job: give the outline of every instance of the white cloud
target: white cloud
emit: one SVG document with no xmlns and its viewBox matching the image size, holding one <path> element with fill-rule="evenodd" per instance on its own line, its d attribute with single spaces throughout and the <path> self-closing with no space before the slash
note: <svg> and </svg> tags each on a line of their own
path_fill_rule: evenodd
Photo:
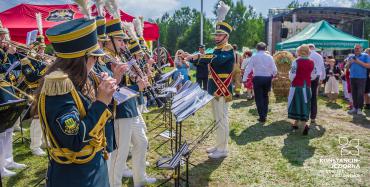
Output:
<svg viewBox="0 0 370 187">
<path fill-rule="evenodd" d="M 323 6 L 331 6 L 336 7 L 334 6 L 345 7 L 351 7 L 355 2 L 355 0 L 313 0 L 314 5 L 315 4 L 319 4 Z"/>
<path fill-rule="evenodd" d="M 152 18 L 156 18 L 160 17 L 166 12 L 172 11 L 180 7 L 180 0 L 118 0 L 121 9 L 131 15 L 136 16 L 144 16 L 145 19 Z"/>
</svg>

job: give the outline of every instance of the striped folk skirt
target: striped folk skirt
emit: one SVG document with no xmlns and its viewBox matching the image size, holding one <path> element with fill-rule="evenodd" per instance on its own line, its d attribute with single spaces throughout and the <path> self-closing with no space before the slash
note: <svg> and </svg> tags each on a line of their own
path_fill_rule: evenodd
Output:
<svg viewBox="0 0 370 187">
<path fill-rule="evenodd" d="M 288 100 L 288 118 L 296 120 L 304 121 L 308 121 L 309 120 L 311 105 L 311 89 L 305 85 L 302 87 L 290 87 L 290 90 Z"/>
</svg>

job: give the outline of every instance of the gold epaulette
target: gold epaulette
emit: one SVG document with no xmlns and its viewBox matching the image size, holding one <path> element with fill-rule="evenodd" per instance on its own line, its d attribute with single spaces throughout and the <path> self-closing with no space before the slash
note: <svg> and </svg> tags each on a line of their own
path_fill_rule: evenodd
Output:
<svg viewBox="0 0 370 187">
<path fill-rule="evenodd" d="M 35 71 L 35 69 L 30 60 L 26 57 L 20 60 L 22 66 L 29 65 L 32 70 Z"/>
<path fill-rule="evenodd" d="M 231 44 L 226 44 L 226 45 L 222 47 L 222 51 L 228 51 L 233 50 L 233 48 Z"/>
<path fill-rule="evenodd" d="M 199 56 L 203 59 L 211 59 L 215 56 L 212 54 L 206 54 Z"/>
<path fill-rule="evenodd" d="M 48 96 L 50 96 L 63 95 L 71 92 L 74 88 L 74 86 L 72 82 L 69 78 L 68 75 L 61 71 L 55 71 L 45 76 L 45 78 L 43 86 L 41 92 L 42 93 Z"/>
</svg>

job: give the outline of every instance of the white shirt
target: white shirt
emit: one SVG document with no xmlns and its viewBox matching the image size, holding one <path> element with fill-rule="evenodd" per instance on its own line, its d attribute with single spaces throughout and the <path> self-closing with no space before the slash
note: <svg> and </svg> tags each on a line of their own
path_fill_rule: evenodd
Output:
<svg viewBox="0 0 370 187">
<path fill-rule="evenodd" d="M 253 75 L 254 77 L 257 76 L 269 77 L 274 76 L 277 74 L 277 68 L 273 58 L 271 55 L 265 53 L 265 51 L 258 51 L 257 54 L 251 57 L 247 65 L 247 67 L 244 73 L 243 78 L 243 82 L 245 82 L 246 81 L 248 76 L 253 69 Z"/>
<path fill-rule="evenodd" d="M 249 57 L 248 57 L 244 59 L 241 65 L 241 69 L 244 70 L 246 69 L 244 68 L 246 68 L 248 63 L 250 59 Z"/>
<path fill-rule="evenodd" d="M 316 75 L 320 77 L 319 79 L 322 80 L 324 80 L 326 76 L 326 71 L 325 69 L 323 57 L 320 54 L 313 50 L 311 50 L 311 53 L 309 57 L 314 63 L 314 70 Z M 312 80 L 316 79 L 316 77 L 313 79 Z"/>
</svg>

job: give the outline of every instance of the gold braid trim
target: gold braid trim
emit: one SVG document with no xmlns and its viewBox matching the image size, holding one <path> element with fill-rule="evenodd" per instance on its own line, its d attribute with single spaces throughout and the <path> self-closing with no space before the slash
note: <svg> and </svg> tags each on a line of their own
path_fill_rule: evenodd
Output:
<svg viewBox="0 0 370 187">
<path fill-rule="evenodd" d="M 96 153 L 105 148 L 107 144 L 106 142 L 105 131 L 104 127 L 107 121 L 111 116 L 111 112 L 107 109 L 104 111 L 94 128 L 88 133 L 92 138 L 88 145 L 84 146 L 81 151 L 77 152 L 72 151 L 67 148 L 61 148 L 52 133 L 50 129 L 47 121 L 46 114 L 45 102 L 46 96 L 45 92 L 42 92 L 39 99 L 38 108 L 39 113 L 43 131 L 47 141 L 47 149 L 51 158 L 55 161 L 60 164 L 84 164 L 91 161 L 95 157 Z M 73 88 L 70 92 L 76 104 L 81 117 L 82 118 L 86 116 L 86 112 L 81 100 L 76 90 Z M 107 158 L 107 154 L 104 150 L 104 158 Z"/>
</svg>

